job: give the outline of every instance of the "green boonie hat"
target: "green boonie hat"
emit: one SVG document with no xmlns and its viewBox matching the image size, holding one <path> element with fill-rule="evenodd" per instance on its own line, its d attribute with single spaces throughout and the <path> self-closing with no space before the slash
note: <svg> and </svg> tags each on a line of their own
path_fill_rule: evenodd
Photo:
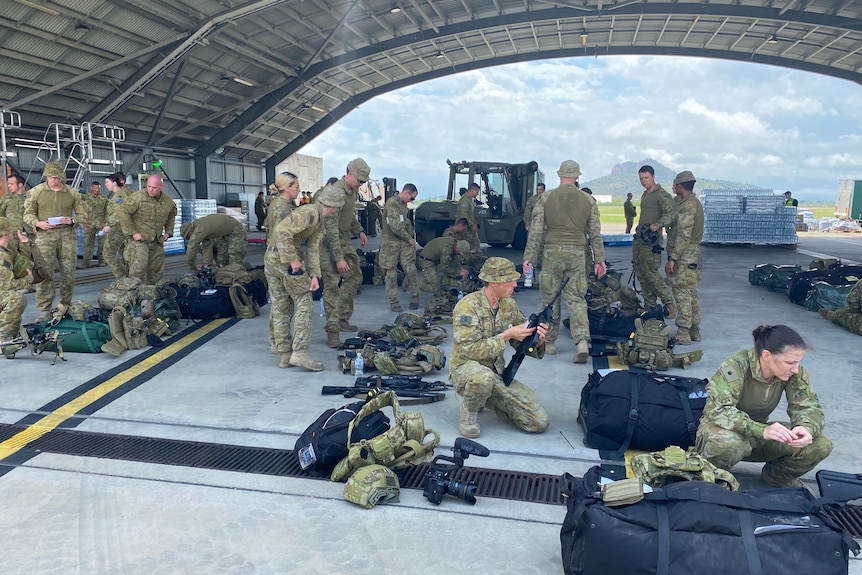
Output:
<svg viewBox="0 0 862 575">
<path fill-rule="evenodd" d="M 557 174 L 560 177 L 572 178 L 576 178 L 580 176 L 582 172 L 578 163 L 572 160 L 567 160 L 562 162 Z"/>
<path fill-rule="evenodd" d="M 469 242 L 465 240 L 460 240 L 455 243 L 457 248 L 459 255 L 463 255 L 470 254 L 472 248 Z"/>
<path fill-rule="evenodd" d="M 397 477 L 392 470 L 382 465 L 375 464 L 362 467 L 356 471 L 348 478 L 343 491 L 344 499 L 368 509 L 378 504 L 398 501 L 400 493 L 400 485 Z"/>
<path fill-rule="evenodd" d="M 510 260 L 500 257 L 491 257 L 486 260 L 479 274 L 479 278 L 485 282 L 498 283 L 507 282 L 517 280 L 522 276 L 517 272 L 514 265 Z"/>
<path fill-rule="evenodd" d="M 184 238 L 186 237 L 190 230 L 193 224 L 193 222 L 186 222 L 181 225 L 180 230 L 180 235 Z"/>
<path fill-rule="evenodd" d="M 371 169 L 365 161 L 361 158 L 356 158 L 349 163 L 347 167 L 348 172 L 354 175 L 359 180 L 364 182 L 369 179 Z"/>
<path fill-rule="evenodd" d="M 61 164 L 57 162 L 47 162 L 44 167 L 43 174 L 46 177 L 54 177 L 61 178 L 65 179 L 66 176 L 65 171 Z"/>
<path fill-rule="evenodd" d="M 691 171 L 686 170 L 681 172 L 677 174 L 673 181 L 673 186 L 684 182 L 695 182 L 696 178 Z"/>
<path fill-rule="evenodd" d="M 0 236 L 5 235 L 13 231 L 13 227 L 10 221 L 5 217 L 0 217 Z"/>
<path fill-rule="evenodd" d="M 317 200 L 320 203 L 326 206 L 341 208 L 344 204 L 344 194 L 339 188 L 331 187 L 326 187 L 320 194 Z"/>
</svg>

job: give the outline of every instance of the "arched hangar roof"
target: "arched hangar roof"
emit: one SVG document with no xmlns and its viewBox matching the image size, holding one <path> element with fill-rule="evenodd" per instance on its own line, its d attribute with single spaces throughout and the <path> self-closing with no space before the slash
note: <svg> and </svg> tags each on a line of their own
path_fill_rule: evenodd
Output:
<svg viewBox="0 0 862 575">
<path fill-rule="evenodd" d="M 0 39 L 3 73 L 0 77 L 0 106 L 18 112 L 26 126 L 41 129 L 53 122 L 113 124 L 125 128 L 128 139 L 147 145 L 186 148 L 201 156 L 224 152 L 273 166 L 296 151 L 363 102 L 388 91 L 445 75 L 506 63 L 562 57 L 632 54 L 701 56 L 775 65 L 838 77 L 862 84 L 862 0 L 250 0 L 6 0 L 0 4 Z"/>
</svg>

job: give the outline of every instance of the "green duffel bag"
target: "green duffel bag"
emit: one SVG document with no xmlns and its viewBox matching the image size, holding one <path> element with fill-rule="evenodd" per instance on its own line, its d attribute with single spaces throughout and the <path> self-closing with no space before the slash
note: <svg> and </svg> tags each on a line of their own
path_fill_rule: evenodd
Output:
<svg viewBox="0 0 862 575">
<path fill-rule="evenodd" d="M 75 320 L 70 317 L 64 317 L 60 322 L 53 326 L 46 323 L 40 324 L 46 333 L 53 331 L 58 331 L 64 352 L 87 353 L 102 353 L 101 346 L 112 339 L 110 328 L 107 323 L 92 321 L 88 322 Z"/>
</svg>

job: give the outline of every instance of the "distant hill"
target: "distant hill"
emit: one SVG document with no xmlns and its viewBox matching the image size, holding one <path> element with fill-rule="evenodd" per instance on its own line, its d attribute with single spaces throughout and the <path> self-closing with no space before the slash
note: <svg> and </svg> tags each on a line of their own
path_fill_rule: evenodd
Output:
<svg viewBox="0 0 862 575">
<path fill-rule="evenodd" d="M 640 166 L 648 164 L 654 168 L 656 182 L 669 192 L 674 178 L 678 172 L 671 170 L 652 158 L 647 158 L 637 162 L 628 161 L 614 165 L 611 169 L 611 174 L 580 183 L 581 187 L 589 187 L 594 194 L 601 195 L 601 194 L 624 198 L 629 191 L 637 198 L 643 190 L 638 181 L 638 170 Z M 698 179 L 696 184 L 695 191 L 706 189 L 764 189 L 760 186 L 717 179 L 711 179 L 695 174 Z"/>
</svg>

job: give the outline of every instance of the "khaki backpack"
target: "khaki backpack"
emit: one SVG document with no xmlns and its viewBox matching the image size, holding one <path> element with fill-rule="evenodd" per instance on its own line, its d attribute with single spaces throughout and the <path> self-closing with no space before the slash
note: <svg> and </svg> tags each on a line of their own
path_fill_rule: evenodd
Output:
<svg viewBox="0 0 862 575">
<path fill-rule="evenodd" d="M 433 456 L 434 449 L 440 444 L 440 436 L 434 429 L 425 429 L 424 420 L 420 412 L 402 412 L 395 391 L 390 391 L 376 395 L 363 406 L 349 425 L 347 437 L 351 438 L 355 425 L 368 415 L 387 407 L 391 407 L 394 413 L 393 423 L 389 430 L 369 439 L 364 439 L 351 444 L 348 438 L 348 454 L 335 467 L 330 477 L 331 481 L 345 481 L 353 472 L 362 467 L 375 464 L 383 465 L 391 469 L 397 469 L 420 464 L 430 460 Z M 429 434 L 434 437 L 425 442 Z"/>
<path fill-rule="evenodd" d="M 237 316 L 241 319 L 252 319 L 260 314 L 260 308 L 258 303 L 251 297 L 243 286 L 239 284 L 235 284 L 228 287 L 229 295 Z"/>
<path fill-rule="evenodd" d="M 143 285 L 140 279 L 136 278 L 125 277 L 113 280 L 108 287 L 101 290 L 98 297 L 98 301 L 100 308 L 110 311 L 117 307 L 123 307 L 131 310 L 139 301 L 138 291 Z"/>
<path fill-rule="evenodd" d="M 621 363 L 650 370 L 664 371 L 676 366 L 686 369 L 694 362 L 699 361 L 702 357 L 702 350 L 683 353 L 673 353 L 673 346 L 676 342 L 670 337 L 671 328 L 663 320 L 655 318 L 645 319 L 635 318 L 635 331 L 628 341 L 617 342 L 617 356 Z"/>
</svg>

